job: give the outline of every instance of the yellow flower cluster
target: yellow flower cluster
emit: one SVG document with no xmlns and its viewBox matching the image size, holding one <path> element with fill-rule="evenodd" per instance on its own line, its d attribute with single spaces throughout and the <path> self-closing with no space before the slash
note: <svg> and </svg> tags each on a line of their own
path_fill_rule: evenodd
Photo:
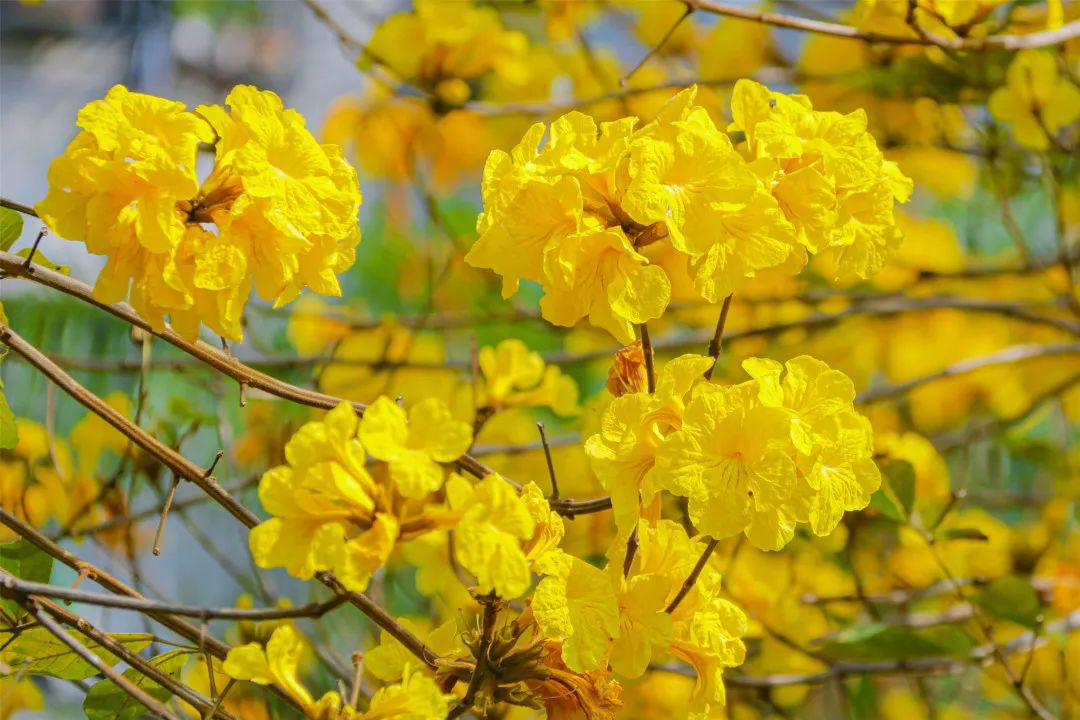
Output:
<svg viewBox="0 0 1080 720">
<path fill-rule="evenodd" d="M 611 497 L 616 524 L 626 537 L 643 516 L 652 521 L 659 516 L 659 493 L 662 489 L 689 499 L 689 515 L 699 531 L 720 539 L 744 532 L 758 548 L 777 550 L 792 539 L 797 521 L 809 523 L 815 535 L 828 535 L 838 523 L 844 511 L 863 509 L 880 483 L 880 473 L 872 460 L 873 440 L 869 422 L 853 409 L 854 386 L 846 375 L 809 356 L 799 356 L 784 365 L 755 357 L 743 363 L 753 380 L 725 388 L 705 381 L 702 375 L 713 363 L 710 357 L 687 355 L 671 360 L 660 373 L 655 393 L 633 392 L 614 399 L 603 415 L 600 431 L 589 438 L 584 446 L 595 472 Z"/>
<path fill-rule="evenodd" d="M 119 85 L 80 111 L 77 124 L 83 129 L 49 168 L 49 194 L 35 207 L 45 223 L 59 236 L 84 242 L 90 252 L 108 257 L 93 289 L 98 300 L 115 303 L 129 297 L 136 310 L 157 329 L 163 329 L 167 314 L 179 334 L 195 340 L 201 322 L 226 339 L 242 340 L 242 312 L 253 285 L 261 297 L 278 305 L 292 301 L 305 285 L 322 294 L 341 295 L 336 275 L 351 266 L 360 237 L 356 212 L 362 200 L 354 171 L 334 145 L 320 145 L 306 128 L 302 115 L 284 107 L 275 93 L 237 85 L 226 99 L 230 110 L 214 105 L 187 111 L 182 103 L 133 92 Z M 196 173 L 199 145 L 215 144 L 215 168 L 201 185 Z"/>
<path fill-rule="evenodd" d="M 304 647 L 303 639 L 292 626 L 284 625 L 275 629 L 265 646 L 254 642 L 231 649 L 222 666 L 225 673 L 233 679 L 246 680 L 262 685 L 275 684 L 294 699 L 308 717 L 320 720 L 433 720 L 446 717 L 452 696 L 443 693 L 432 678 L 415 671 L 406 664 L 400 682 L 380 688 L 371 699 L 367 711 L 359 711 L 343 701 L 338 691 L 327 691 L 317 702 L 298 676 L 298 667 Z"/>
<path fill-rule="evenodd" d="M 1055 54 L 1045 51 L 1031 49 L 1018 52 L 1006 71 L 1006 84 L 991 95 L 987 106 L 994 118 L 1009 123 L 1016 140 L 1023 146 L 1037 150 L 1045 150 L 1050 146 L 1051 140 L 1060 129 L 1080 119 L 1080 90 L 1067 74 L 1061 72 Z"/>
<path fill-rule="evenodd" d="M 475 267 L 490 268 L 502 276 L 504 297 L 515 293 L 522 279 L 540 283 L 545 293 L 540 306 L 545 319 L 568 327 L 584 317 L 626 343 L 633 339 L 633 326 L 661 316 L 670 299 L 672 279 L 658 262 L 667 252 L 689 267 L 698 294 L 714 303 L 736 290 L 745 279 L 769 268 L 795 274 L 806 264 L 807 252 L 825 254 L 833 277 L 874 275 L 901 241 L 893 214 L 894 202 L 907 200 L 912 184 L 884 157 L 866 128 L 865 112 L 846 114 L 814 111 L 806 97 L 772 92 L 760 84 L 743 80 L 737 84 L 732 98 L 733 132 L 740 141 L 737 147 L 696 102 L 696 86 L 681 92 L 664 107 L 655 120 L 638 128 L 636 117 L 599 124 L 583 113 L 571 112 L 553 122 L 546 144 L 544 124 L 534 124 L 511 153 L 495 150 L 489 156 L 482 185 L 484 209 L 477 222 L 478 239 L 465 259 Z"/>
<path fill-rule="evenodd" d="M 848 376 L 805 354 L 783 364 L 753 357 L 742 364 L 753 379 L 735 386 L 698 385 L 684 411 L 680 428 L 666 437 L 656 454 L 657 485 L 689 500 L 690 521 L 702 532 L 718 539 L 744 533 L 757 548 L 776 551 L 792 540 L 797 522 L 809 523 L 814 535 L 826 536 L 837 526 L 844 512 L 865 508 L 880 483 L 880 474 L 873 460 L 873 437 L 869 421 L 853 409 L 854 387 Z"/>
<path fill-rule="evenodd" d="M 500 342 L 497 346 L 485 346 L 478 352 L 478 366 L 484 379 L 475 406 L 495 410 L 517 407 L 550 407 L 554 413 L 560 416 L 571 416 L 579 413 L 577 385 L 572 378 L 564 374 L 558 366 L 546 364 L 539 353 L 532 351 L 520 340 L 512 338 Z"/>
<path fill-rule="evenodd" d="M 689 538 L 684 527 L 670 520 L 659 520 L 655 525 L 643 524 L 639 529 L 639 549 L 627 566 L 625 542 L 616 541 L 608 552 L 608 565 L 602 570 L 576 557 L 563 553 L 550 553 L 540 565 L 546 574 L 534 593 L 531 608 L 543 635 L 562 642 L 562 659 L 572 671 L 587 672 L 608 666 L 621 677 L 636 678 L 644 674 L 650 662 L 674 656 L 695 667 L 697 678 L 692 705 L 696 716 L 704 716 L 724 703 L 723 669 L 741 664 L 746 653 L 741 638 L 747 631 L 747 617 L 738 607 L 720 596 L 720 573 L 707 564 L 689 593 L 669 612 L 669 608 L 702 553 L 700 544 Z"/>
<path fill-rule="evenodd" d="M 350 403 L 342 402 L 321 420 L 302 425 L 285 447 L 286 464 L 267 471 L 260 481 L 259 496 L 264 509 L 273 516 L 251 530 L 248 544 L 259 567 L 284 567 L 291 575 L 307 580 L 320 571 L 333 571 L 347 588 L 363 592 L 373 572 L 382 566 L 399 540 L 407 540 L 450 524 L 447 515 L 425 511 L 422 500 L 441 487 L 446 474 L 440 463 L 458 459 L 471 444 L 472 434 L 467 424 L 450 420 L 447 408 L 434 398 L 417 404 L 409 414 L 384 396 L 368 409 L 361 423 Z M 367 453 L 386 462 L 385 476 L 367 472 Z"/>
<path fill-rule="evenodd" d="M 494 592 L 505 600 L 520 597 L 530 588 L 532 578 L 531 570 L 537 568 L 551 552 L 556 552 L 564 532 L 562 518 L 550 510 L 548 502 L 535 484 L 529 483 L 518 493 L 499 475 L 491 475 L 474 485 L 455 474 L 447 484 L 448 501 L 457 518 L 454 536 L 454 552 L 461 565 L 476 577 L 478 593 Z"/>
</svg>

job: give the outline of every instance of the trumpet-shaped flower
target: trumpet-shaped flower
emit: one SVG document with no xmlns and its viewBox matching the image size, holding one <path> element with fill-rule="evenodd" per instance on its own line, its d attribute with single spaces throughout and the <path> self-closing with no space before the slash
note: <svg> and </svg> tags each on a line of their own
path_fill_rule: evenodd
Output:
<svg viewBox="0 0 1080 720">
<path fill-rule="evenodd" d="M 494 592 L 501 597 L 508 599 L 519 597 L 525 593 L 531 582 L 528 559 L 521 544 L 533 538 L 536 522 L 528 505 L 504 479 L 496 475 L 491 475 L 474 485 L 454 473 L 447 485 L 447 495 L 450 506 L 460 517 L 454 532 L 455 555 L 463 567 L 476 576 L 480 593 Z"/>
<path fill-rule="evenodd" d="M 752 357 L 743 364 L 747 372 L 762 383 L 761 400 L 767 404 L 785 408 L 791 412 L 791 437 L 801 478 L 810 491 L 806 511 L 797 513 L 801 522 L 808 522 L 816 535 L 823 536 L 832 532 L 845 511 L 861 510 L 869 504 L 871 495 L 880 486 L 880 473 L 873 459 L 873 434 L 868 420 L 854 410 L 855 388 L 849 377 L 819 360 L 803 354 L 782 365 L 774 361 Z"/>
<path fill-rule="evenodd" d="M 703 379 L 703 374 L 713 365 L 713 358 L 686 354 L 668 362 L 660 373 L 655 393 L 635 392 L 617 397 L 606 410 L 601 421 L 600 432 L 587 439 L 585 449 L 594 472 L 611 497 L 616 523 L 622 533 L 628 534 L 637 522 L 643 506 L 649 506 L 659 488 L 653 473 L 657 452 L 666 437 L 681 426 L 686 401 L 693 387 Z"/>
<path fill-rule="evenodd" d="M 794 534 L 795 522 L 792 497 L 797 486 L 795 468 L 790 449 L 790 417 L 784 409 L 764 406 L 756 397 L 757 384 L 751 383 L 700 394 L 687 405 L 681 428 L 666 439 L 657 456 L 657 472 L 661 484 L 670 491 L 689 498 L 689 514 L 696 527 L 703 533 L 720 538 L 745 532 L 756 547 L 775 550 L 787 543 Z"/>
<path fill-rule="evenodd" d="M 395 501 L 392 489 L 375 481 L 365 468 L 365 449 L 357 435 L 358 420 L 351 404 L 344 401 L 318 422 L 310 422 L 300 428 L 285 447 L 287 464 L 270 469 L 260 480 L 259 501 L 272 517 L 252 529 L 248 540 L 252 553 L 259 567 L 284 566 L 290 574 L 305 580 L 318 571 L 331 570 L 350 589 L 363 592 L 373 572 L 384 564 L 399 537 L 410 538 L 439 527 L 439 520 L 421 515 L 404 515 L 410 509 Z"/>
<path fill-rule="evenodd" d="M 477 406 L 495 408 L 520 407 L 549 407 L 557 414 L 563 416 L 574 415 L 578 410 L 578 389 L 573 379 L 563 374 L 557 366 L 546 366 L 542 357 L 537 353 L 529 350 L 521 340 L 511 338 L 503 341 L 494 347 L 488 346 L 481 348 L 478 355 L 478 364 L 485 380 Z"/>
<path fill-rule="evenodd" d="M 718 130 L 703 109 L 692 105 L 696 88 L 691 88 L 672 100 L 664 114 L 682 118 L 667 123 L 662 119 L 654 130 L 647 128 L 630 145 L 628 172 L 630 179 L 622 200 L 622 208 L 639 224 L 663 223 L 673 246 L 693 260 L 696 286 L 703 297 L 714 302 L 733 292 L 743 279 L 760 270 L 783 265 L 795 248 L 794 231 L 774 198 L 724 134 Z"/>
<path fill-rule="evenodd" d="M 408 412 L 385 396 L 379 398 L 366 410 L 360 430 L 360 437 L 371 456 L 388 463 L 391 477 L 399 493 L 408 498 L 420 498 L 442 487 L 446 474 L 440 463 L 448 463 L 458 459 L 467 451 L 472 442 L 472 431 L 468 424 L 453 419 L 449 410 L 441 400 L 429 398 L 418 403 Z"/>
<path fill-rule="evenodd" d="M 304 640 L 291 625 L 282 625 L 275 630 L 265 647 L 257 642 L 231 648 L 223 664 L 223 670 L 231 678 L 250 681 L 260 685 L 277 684 L 307 712 L 316 706 L 314 698 L 298 677 L 299 662 L 304 649 Z"/>
</svg>

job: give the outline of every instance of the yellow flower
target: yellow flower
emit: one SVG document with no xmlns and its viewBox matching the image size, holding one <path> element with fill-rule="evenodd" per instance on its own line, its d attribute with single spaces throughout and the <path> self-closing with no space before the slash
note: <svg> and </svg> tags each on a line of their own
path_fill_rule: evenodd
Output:
<svg viewBox="0 0 1080 720">
<path fill-rule="evenodd" d="M 378 26 L 368 42 L 367 50 L 397 76 L 436 94 L 442 101 L 451 106 L 459 105 L 468 99 L 471 91 L 463 80 L 477 78 L 489 72 L 510 76 L 524 72 L 521 62 L 527 47 L 527 39 L 523 33 L 504 29 L 499 13 L 489 7 L 476 7 L 470 2 L 451 5 L 431 0 L 417 0 L 413 12 L 394 14 Z"/>
<path fill-rule="evenodd" d="M 607 573 L 574 556 L 563 554 L 549 558 L 545 571 L 547 575 L 538 585 L 532 596 L 531 609 L 543 634 L 548 638 L 562 642 L 562 659 L 570 669 L 579 672 L 587 672 L 601 667 L 606 662 L 611 640 L 620 635 L 620 619 L 618 602 Z"/>
<path fill-rule="evenodd" d="M 391 477 L 399 493 L 408 498 L 420 498 L 442 487 L 445 476 L 444 468 L 439 464 L 455 461 L 467 451 L 472 442 L 472 431 L 468 424 L 454 419 L 445 404 L 436 398 L 428 398 L 414 405 L 408 413 L 385 395 L 367 408 L 360 430 L 360 437 L 371 456 L 388 463 Z"/>
<path fill-rule="evenodd" d="M 552 123 L 550 142 L 538 149 L 545 130 L 542 124 L 533 125 L 510 154 L 493 150 L 485 167 L 482 189 L 485 209 L 476 222 L 479 237 L 465 260 L 474 267 L 491 268 L 502 276 L 504 298 L 515 293 L 521 279 L 539 282 L 546 293 L 540 304 L 544 317 L 553 323 L 568 326 L 587 316 L 592 324 L 604 328 L 625 343 L 633 340 L 633 325 L 659 317 L 670 298 L 670 285 L 663 271 L 634 249 L 635 240 L 644 230 L 617 207 L 616 174 L 635 122 L 632 118 L 597 126 L 591 117 L 573 111 Z"/>
<path fill-rule="evenodd" d="M 363 660 L 364 669 L 383 682 L 396 682 L 406 675 L 410 666 L 416 663 L 416 658 L 396 639 L 385 630 L 380 633 L 380 641 L 377 646 L 365 652 Z M 398 618 L 398 623 L 418 637 L 429 647 L 441 657 L 451 656 L 465 651 L 455 620 L 450 620 L 434 628 L 420 620 L 414 621 L 408 618 Z"/>
<path fill-rule="evenodd" d="M 799 521 L 808 522 L 817 536 L 828 535 L 837 526 L 844 511 L 860 510 L 868 505 L 872 494 L 880 486 L 880 474 L 873 460 L 873 434 L 868 420 L 853 409 L 855 390 L 850 378 L 820 360 L 804 355 L 788 361 L 782 382 L 780 363 L 753 357 L 743 363 L 749 375 L 763 382 L 762 402 L 785 408 L 791 412 L 791 440 L 798 453 L 797 461 L 801 478 L 811 489 L 806 513 L 796 512 Z"/>
<path fill-rule="evenodd" d="M 85 240 L 88 251 L 113 258 L 124 250 L 135 256 L 142 252 L 167 253 L 183 234 L 185 221 L 175 204 L 193 197 L 197 191 L 196 156 L 199 143 L 211 141 L 213 136 L 206 122 L 186 110 L 182 103 L 128 91 L 123 85 L 111 87 L 105 98 L 91 102 L 79 112 L 77 124 L 83 129 L 49 168 L 49 192 L 36 208 L 43 221 L 57 234 L 65 238 Z M 123 299 L 128 288 L 98 283 L 97 296 L 108 303 Z M 131 266 L 128 280 L 141 268 Z"/>
<path fill-rule="evenodd" d="M 105 98 L 88 103 L 79 113 L 78 124 L 83 129 L 49 168 L 49 193 L 35 208 L 43 220 L 55 234 L 73 240 L 83 240 L 91 253 L 107 256 L 107 261 L 94 286 L 95 297 L 104 302 L 117 302 L 127 298 L 129 285 L 135 281 L 132 300 L 136 310 L 157 328 L 164 326 L 164 315 L 170 308 L 185 309 L 192 303 L 185 288 L 162 277 L 171 254 L 186 232 L 186 217 L 177 205 L 195 196 L 199 186 L 196 169 L 198 143 L 212 141 L 212 131 L 205 121 L 185 110 L 184 104 L 130 91 L 119 84 L 110 89 Z"/>
<path fill-rule="evenodd" d="M 273 468 L 263 475 L 259 488 L 260 502 L 272 517 L 251 530 L 248 544 L 259 567 L 284 567 L 293 576 L 308 580 L 316 571 L 333 570 L 346 586 L 359 592 L 365 589 L 372 573 L 385 562 L 403 529 L 401 520 L 393 508 L 386 488 L 375 483 L 365 468 L 365 449 L 356 435 L 358 420 L 351 404 L 344 402 L 326 414 L 324 421 L 307 423 L 299 429 L 286 446 L 287 464 Z"/>
<path fill-rule="evenodd" d="M 315 701 L 298 676 L 299 661 L 304 648 L 304 641 L 290 625 L 283 625 L 275 630 L 265 647 L 256 642 L 232 648 L 229 652 L 222 667 L 227 675 L 238 680 L 247 680 L 260 685 L 277 684 L 307 712 L 314 707 Z"/>
<path fill-rule="evenodd" d="M 576 414 L 579 410 L 577 403 L 578 391 L 576 383 L 556 366 L 546 366 L 540 354 L 529 350 L 521 340 L 511 338 L 501 342 L 495 347 L 485 346 L 478 353 L 478 364 L 485 380 L 477 406 L 497 409 L 517 406 L 536 407 L 550 407 L 557 415 L 566 416 Z"/>
<path fill-rule="evenodd" d="M 677 628 L 677 637 L 672 646 L 672 654 L 694 667 L 697 677 L 691 700 L 692 710 L 705 716 L 717 706 L 723 706 L 727 699 L 722 676 L 724 668 L 741 665 L 745 658 L 745 648 L 741 638 L 747 631 L 747 617 L 735 604 L 721 598 L 714 598 L 709 606 L 696 612 Z"/>
<path fill-rule="evenodd" d="M 669 361 L 660 373 L 655 393 L 635 392 L 616 398 L 605 411 L 601 421 L 600 432 L 588 438 L 584 447 L 592 468 L 611 498 L 616 523 L 622 533 L 629 534 L 641 515 L 641 506 L 649 506 L 659 488 L 653 473 L 657 451 L 666 436 L 680 427 L 686 399 L 694 385 L 703 379 L 703 374 L 714 363 L 711 357 L 686 355 Z"/>
<path fill-rule="evenodd" d="M 44 697 L 33 681 L 28 678 L 6 677 L 0 680 L 0 697 L 4 698 L 0 706 L 0 720 L 10 720 L 14 715 L 22 710 L 41 710 L 44 706 Z"/>
<path fill-rule="evenodd" d="M 336 275 L 352 266 L 360 236 L 356 217 L 361 198 L 355 172 L 344 160 L 337 145 L 320 145 L 306 128 L 303 116 L 294 110 L 284 108 L 278 95 L 245 85 L 236 86 L 226 99 L 230 112 L 219 106 L 201 106 L 197 111 L 208 119 L 218 137 L 215 168 L 190 210 L 194 216 L 206 215 L 220 226 L 222 236 L 246 257 L 259 295 L 279 306 L 293 300 L 305 285 L 324 295 L 341 295 Z"/>
<path fill-rule="evenodd" d="M 545 254 L 543 266 L 549 283 L 540 304 L 543 316 L 556 325 L 571 326 L 587 315 L 592 325 L 608 330 L 619 342 L 628 343 L 634 339 L 634 325 L 660 317 L 670 300 L 670 284 L 664 271 L 658 266 L 648 265 L 645 257 L 634 250 L 621 228 L 585 232 L 549 249 Z"/>
<path fill-rule="evenodd" d="M 752 276 L 756 271 L 784 264 L 795 248 L 794 231 L 774 198 L 701 107 L 694 105 L 696 86 L 675 97 L 663 111 L 657 125 L 641 130 L 630 146 L 628 172 L 630 177 L 621 207 L 639 224 L 665 223 L 673 247 L 692 258 L 697 290 L 712 303 L 735 291 L 743 277 Z"/>
<path fill-rule="evenodd" d="M 118 456 L 131 451 L 128 439 L 95 413 L 89 412 L 72 429 L 70 436 L 71 443 L 77 452 L 79 473 L 92 474 L 96 471 L 100 458 L 105 451 L 110 451 Z M 123 392 L 114 392 L 103 398 L 108 405 L 125 417 L 131 417 L 131 398 Z"/>
<path fill-rule="evenodd" d="M 262 296 L 280 305 L 293 299 L 305 285 L 322 294 L 341 295 L 336 275 L 352 265 L 359 236 L 356 215 L 361 200 L 355 174 L 335 146 L 320 146 L 309 133 L 299 112 L 284 109 L 277 95 L 240 85 L 228 96 L 233 112 L 210 105 L 188 113 L 182 104 L 133 92 L 119 85 L 80 111 L 78 123 L 83 129 L 49 169 L 49 193 L 36 207 L 43 220 L 57 235 L 84 242 L 91 253 L 108 256 L 95 284 L 95 298 L 115 303 L 129 296 L 134 309 L 159 331 L 169 316 L 178 332 L 191 341 L 197 338 L 200 324 L 229 339 L 242 341 L 242 312 L 254 283 Z M 196 172 L 199 143 L 216 143 L 216 165 L 201 187 Z"/>
<path fill-rule="evenodd" d="M 357 720 L 443 720 L 448 714 L 450 702 L 454 696 L 443 693 L 433 678 L 406 668 L 400 683 L 380 688 L 372 698 L 367 711 L 356 715 Z"/>
<path fill-rule="evenodd" d="M 798 241 L 812 253 L 826 253 L 834 278 L 852 275 L 867 278 L 878 272 L 899 245 L 901 237 L 893 215 L 894 201 L 905 202 L 911 194 L 911 183 L 891 161 L 886 161 L 867 128 L 866 112 L 859 110 L 846 115 L 815 110 L 806 96 L 780 94 L 750 80 L 739 80 L 732 95 L 732 129 L 745 133 L 748 151 L 761 169 L 773 165 L 772 192 L 787 218 L 795 225 Z"/>
<path fill-rule="evenodd" d="M 666 611 L 701 554 L 701 544 L 690 540 L 684 528 L 672 521 L 662 520 L 656 525 L 644 524 L 639 528 L 640 548 L 627 568 L 625 561 L 625 542 L 615 542 L 609 551 L 607 567 L 603 571 L 571 555 L 550 556 L 545 565 L 546 576 L 535 591 L 530 607 L 544 636 L 562 642 L 562 659 L 570 669 L 584 673 L 609 666 L 617 674 L 631 679 L 643 675 L 651 661 L 670 652 L 696 665 L 701 673 L 698 683 L 707 683 L 709 699 L 717 699 L 713 686 L 723 669 L 742 662 L 742 636 L 746 631 L 746 618 L 737 607 L 717 597 L 720 573 L 704 567 L 697 583 L 672 614 Z"/>
<path fill-rule="evenodd" d="M 791 451 L 791 420 L 783 409 L 764 405 L 757 399 L 758 385 L 753 382 L 731 387 L 706 386 L 713 391 L 700 394 L 688 403 L 681 428 L 666 439 L 658 453 L 656 471 L 661 485 L 673 493 L 689 498 L 689 515 L 695 526 L 702 532 L 716 538 L 724 538 L 744 532 L 754 545 L 763 549 L 779 549 L 792 538 L 796 522 L 792 496 L 796 488 L 796 473 Z"/>
<path fill-rule="evenodd" d="M 532 539 L 537 524 L 528 506 L 508 483 L 498 475 L 491 475 L 473 485 L 457 474 L 453 474 L 447 484 L 447 497 L 450 507 L 460 516 L 453 534 L 455 556 L 462 566 L 476 577 L 479 593 L 495 593 L 505 599 L 517 598 L 525 593 L 531 582 L 528 559 L 521 546 L 522 542 Z"/>
<path fill-rule="evenodd" d="M 1050 145 L 1050 140 L 1059 130 L 1080 118 L 1080 91 L 1069 78 L 1060 75 L 1056 53 L 1034 49 L 1017 52 L 1006 73 L 1006 84 L 991 95 L 988 104 L 991 114 L 997 119 L 1010 124 L 1016 140 L 1023 146 L 1037 150 L 1046 150 Z"/>
</svg>

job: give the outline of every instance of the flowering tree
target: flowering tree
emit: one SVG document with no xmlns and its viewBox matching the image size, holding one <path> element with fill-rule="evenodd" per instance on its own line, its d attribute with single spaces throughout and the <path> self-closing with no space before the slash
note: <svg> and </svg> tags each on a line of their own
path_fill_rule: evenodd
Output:
<svg viewBox="0 0 1080 720">
<path fill-rule="evenodd" d="M 48 194 L 33 206 L 3 199 L 4 283 L 39 287 L 8 302 L 0 333 L 7 352 L 0 455 L 0 716 L 61 701 L 60 680 L 79 686 L 87 718 L 375 718 L 1080 717 L 1079 283 L 1080 7 L 1058 1 L 861 0 L 834 17 L 797 2 L 787 15 L 702 0 L 627 5 L 543 1 L 525 6 L 427 2 L 384 18 L 363 42 L 329 9 L 304 3 L 370 78 L 368 93 L 339 100 L 320 130 L 269 90 L 238 84 L 220 103 L 194 107 L 117 86 L 76 112 L 76 135 L 48 169 Z M 248 590 L 228 607 L 174 600 L 147 587 L 140 569 L 184 551 L 166 532 L 180 518 L 191 546 Z M 75 357 L 40 317 L 46 291 L 67 296 L 60 308 L 133 344 Z M 45 257 L 62 241 L 80 242 L 105 263 L 91 286 Z M 116 633 L 85 617 L 97 607 L 141 614 L 146 632 Z M 614 25 L 643 52 L 627 64 L 589 34 Z M 227 546 L 207 528 L 238 522 L 248 545 Z M 83 556 L 88 541 L 119 561 L 115 572 Z M 379 187 L 361 244 L 362 188 Z M 30 247 L 11 253 L 24 224 L 45 225 Z M 48 380 L 43 418 L 33 398 L 37 376 Z"/>
</svg>

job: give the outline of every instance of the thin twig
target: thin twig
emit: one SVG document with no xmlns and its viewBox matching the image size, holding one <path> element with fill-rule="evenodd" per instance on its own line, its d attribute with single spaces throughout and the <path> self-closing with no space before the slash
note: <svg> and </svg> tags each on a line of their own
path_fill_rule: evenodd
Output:
<svg viewBox="0 0 1080 720">
<path fill-rule="evenodd" d="M 654 56 L 662 49 L 681 25 L 694 11 L 694 6 L 687 2 L 683 12 L 680 16 L 669 28 L 660 39 L 644 56 L 635 66 L 620 79 L 620 85 L 625 86 L 634 75 Z"/>
<path fill-rule="evenodd" d="M 1073 354 L 1080 353 L 1080 341 L 1071 343 L 1041 344 L 1024 344 L 1011 346 L 989 354 L 956 362 L 932 373 L 903 382 L 879 387 L 860 393 L 856 399 L 857 403 L 867 404 L 886 399 L 900 396 L 919 386 L 942 379 L 970 373 L 984 368 L 1065 354 Z"/>
<path fill-rule="evenodd" d="M 647 389 L 650 394 L 655 393 L 656 383 L 656 379 L 654 365 L 654 354 L 653 347 L 646 323 L 643 323 L 638 326 L 644 359 L 647 379 Z"/>
<path fill-rule="evenodd" d="M 665 610 L 666 613 L 670 614 L 674 612 L 685 598 L 694 585 L 697 579 L 705 567 L 709 559 L 719 543 L 719 539 L 711 538 L 710 539 L 694 567 L 685 580 L 678 593 L 671 601 Z"/>
<path fill-rule="evenodd" d="M 733 294 L 729 294 L 724 298 L 714 333 L 708 348 L 708 355 L 714 359 L 714 362 L 704 374 L 705 380 L 711 380 L 714 371 L 722 349 L 722 341 L 730 307 L 733 298 Z"/>
<path fill-rule="evenodd" d="M 852 26 L 748 9 L 710 0 L 685 0 L 697 10 L 774 26 L 874 43 L 931 46 L 953 51 L 976 52 L 1009 51 L 1058 45 L 1080 35 L 1080 21 L 1072 21 L 1059 28 L 1022 35 L 947 37 L 925 32 L 923 36 L 897 35 L 861 30 Z"/>
<path fill-rule="evenodd" d="M 544 422 L 538 422 L 537 425 L 541 438 L 542 447 L 545 455 L 550 477 L 552 489 L 549 500 L 557 500 L 559 497 L 559 490 L 555 471 L 552 458 L 550 445 L 546 433 Z"/>
<path fill-rule="evenodd" d="M 348 598 L 344 596 L 336 596 L 326 601 L 293 607 L 256 608 L 213 608 L 161 602 L 142 598 L 95 593 L 23 580 L 9 575 L 0 575 L 0 594 L 18 596 L 27 594 L 79 602 L 97 606 L 131 610 L 149 614 L 167 614 L 197 618 L 201 620 L 220 619 L 255 621 L 276 620 L 292 618 L 319 618 L 346 603 Z"/>
<path fill-rule="evenodd" d="M 44 627 L 61 642 L 68 647 L 78 656 L 116 684 L 121 689 L 148 709 L 153 716 L 166 720 L 178 720 L 178 718 L 161 703 L 105 662 L 67 632 L 55 620 L 42 610 L 39 602 L 32 599 L 20 600 L 23 607 Z"/>
</svg>

